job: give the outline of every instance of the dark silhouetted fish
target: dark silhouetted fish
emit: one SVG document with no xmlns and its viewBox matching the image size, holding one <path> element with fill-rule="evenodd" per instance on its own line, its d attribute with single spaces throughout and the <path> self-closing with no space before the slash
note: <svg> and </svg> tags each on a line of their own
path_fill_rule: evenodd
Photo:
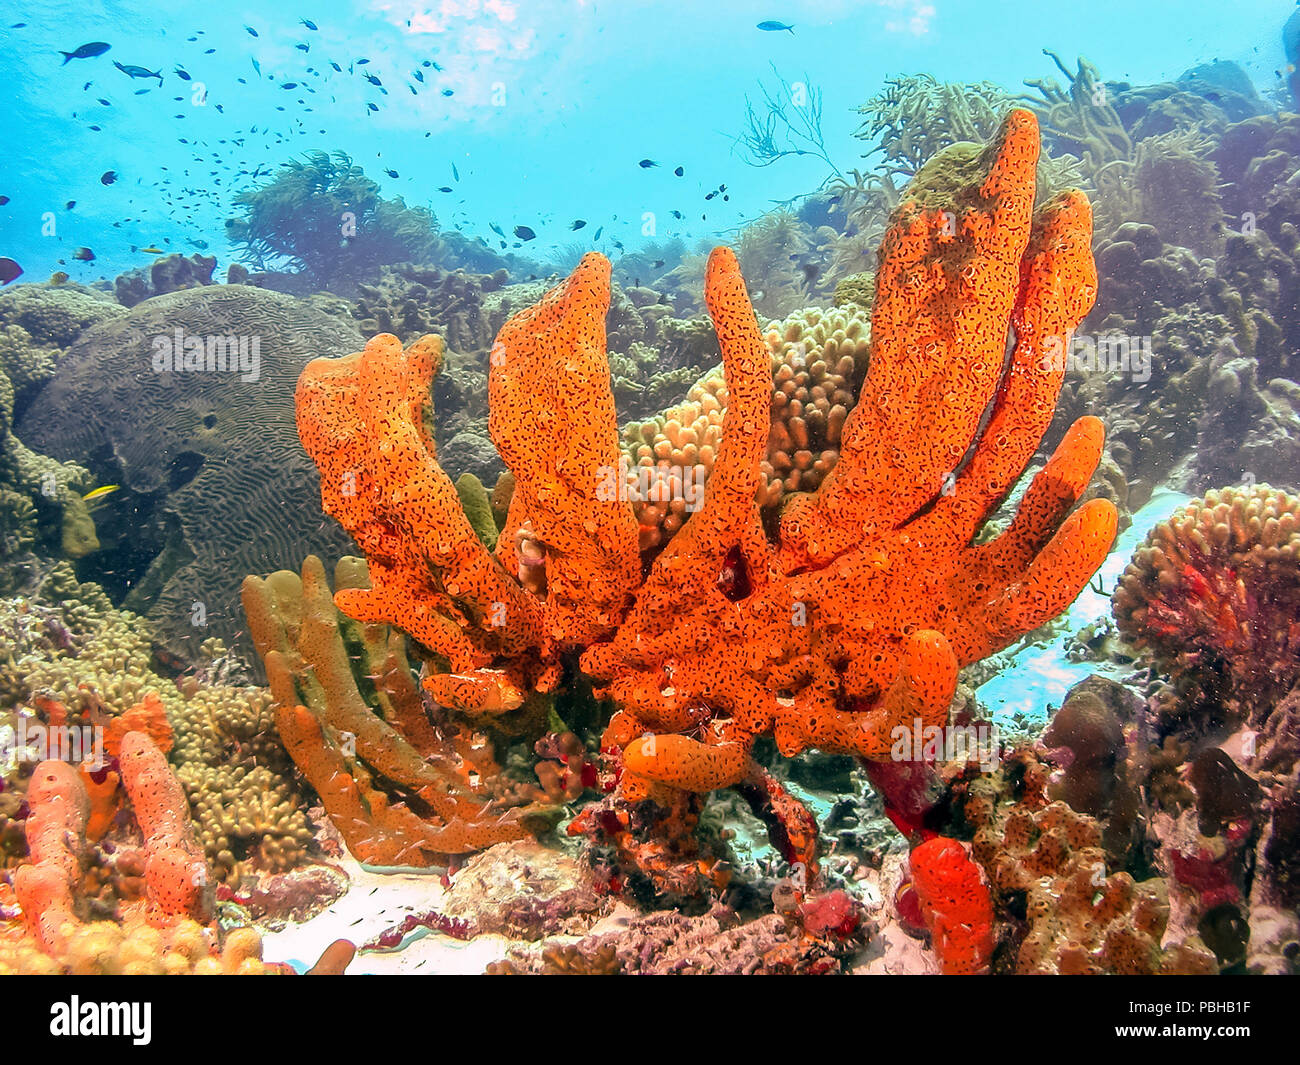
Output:
<svg viewBox="0 0 1300 1065">
<path fill-rule="evenodd" d="M 112 106 L 110 102 L 104 98 L 98 98 L 97 102 L 103 106 Z"/>
<path fill-rule="evenodd" d="M 424 77 L 422 71 L 418 70 L 413 71 L 413 77 L 418 81 L 422 83 L 424 82 Z"/>
<path fill-rule="evenodd" d="M 680 178 L 684 176 L 684 168 L 681 166 L 679 166 L 674 169 L 674 175 Z"/>
<path fill-rule="evenodd" d="M 180 67 L 176 67 L 175 70 L 176 75 L 186 82 L 192 80 L 190 74 Z"/>
<path fill-rule="evenodd" d="M 310 50 L 310 45 L 306 43 L 299 43 L 295 45 L 295 49 L 308 53 Z"/>
<path fill-rule="evenodd" d="M 60 52 L 64 57 L 64 66 L 73 59 L 87 59 L 101 55 L 110 50 L 111 45 L 104 42 L 92 42 L 82 45 L 70 52 Z"/>
<path fill-rule="evenodd" d="M 529 227 L 520 225 L 515 227 L 513 232 L 516 237 L 523 241 L 528 241 L 534 239 L 536 235 L 534 231 Z"/>
<path fill-rule="evenodd" d="M 300 23 L 305 27 L 311 31 L 317 31 L 318 29 L 317 25 L 313 22 L 305 18 L 300 18 Z"/>
<path fill-rule="evenodd" d="M 10 202 L 10 198 L 6 195 L 0 195 L 0 206 L 6 205 Z"/>
<path fill-rule="evenodd" d="M 14 260 L 7 257 L 0 257 L 0 283 L 6 285 L 14 280 L 23 274 L 23 268 Z"/>
<path fill-rule="evenodd" d="M 249 26 L 245 25 L 244 28 L 249 35 L 255 38 L 259 37 L 258 32 Z"/>
<path fill-rule="evenodd" d="M 369 72 L 363 72 L 363 75 L 366 80 L 373 85 L 382 86 L 382 81 L 375 75 Z"/>
<path fill-rule="evenodd" d="M 78 247 L 72 254 L 72 258 L 79 261 L 90 262 L 95 261 L 95 254 L 89 247 Z"/>
<path fill-rule="evenodd" d="M 70 200 L 65 203 L 65 210 L 71 210 L 76 207 L 77 201 L 75 200 Z"/>
<path fill-rule="evenodd" d="M 454 95 L 454 90 L 450 89 L 443 89 L 440 94 L 445 97 L 450 97 Z"/>
<path fill-rule="evenodd" d="M 656 161 L 646 158 L 639 161 L 638 165 L 642 168 L 651 168 L 656 167 L 659 165 Z"/>
<path fill-rule="evenodd" d="M 489 223 L 489 228 L 500 236 L 504 238 L 504 233 L 500 227 L 495 223 Z"/>
<path fill-rule="evenodd" d="M 586 220 L 577 219 L 573 221 L 570 226 L 570 229 L 574 231 L 579 230 L 587 224 Z"/>
<path fill-rule="evenodd" d="M 106 186 L 111 185 L 117 180 L 117 174 L 114 170 L 109 170 L 100 176 L 100 183 Z"/>
<path fill-rule="evenodd" d="M 391 178 L 396 179 L 400 177 L 400 175 L 396 170 L 389 168 L 385 168 L 384 173 Z"/>
<path fill-rule="evenodd" d="M 443 187 L 438 187 L 436 191 L 443 193 L 449 193 L 453 192 L 452 187 L 446 186 L 441 186 Z"/>
<path fill-rule="evenodd" d="M 459 177 L 459 173 L 456 165 L 452 162 L 451 168 L 453 175 L 454 180 L 458 182 L 460 178 Z"/>
<path fill-rule="evenodd" d="M 600 238 L 603 231 L 603 226 L 598 228 L 593 237 L 593 241 L 598 241 Z"/>
<path fill-rule="evenodd" d="M 766 20 L 757 24 L 757 28 L 762 31 L 771 32 L 787 31 L 793 34 L 794 30 L 793 25 L 787 24 L 773 20 Z"/>
<path fill-rule="evenodd" d="M 124 65 L 114 60 L 114 66 L 129 77 L 133 79 L 141 79 L 156 78 L 161 86 L 164 81 L 160 72 L 150 71 L 146 68 L 135 65 Z"/>
<path fill-rule="evenodd" d="M 368 110 L 372 112 L 378 112 L 378 107 L 373 103 L 368 101 L 367 106 Z"/>
</svg>

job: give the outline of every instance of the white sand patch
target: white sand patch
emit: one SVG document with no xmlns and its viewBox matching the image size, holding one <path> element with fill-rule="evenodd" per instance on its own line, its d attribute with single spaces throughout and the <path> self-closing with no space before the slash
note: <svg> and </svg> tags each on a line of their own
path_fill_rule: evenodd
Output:
<svg viewBox="0 0 1300 1065">
<path fill-rule="evenodd" d="M 350 889 L 330 907 L 303 924 L 287 926 L 283 931 L 263 933 L 264 960 L 291 963 L 299 972 L 311 967 L 330 943 L 345 938 L 358 945 L 399 923 L 406 915 L 437 909 L 445 895 L 439 874 L 382 874 L 366 871 L 349 855 L 335 862 L 351 879 Z M 360 953 L 348 967 L 347 974 L 427 973 L 445 975 L 482 974 L 489 962 L 503 958 L 510 941 L 498 935 L 484 935 L 463 942 L 431 931 L 396 953 Z"/>
</svg>

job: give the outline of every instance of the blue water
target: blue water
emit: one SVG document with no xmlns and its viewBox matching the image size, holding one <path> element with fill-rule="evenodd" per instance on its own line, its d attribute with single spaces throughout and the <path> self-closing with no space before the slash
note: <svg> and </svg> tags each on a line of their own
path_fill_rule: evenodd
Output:
<svg viewBox="0 0 1300 1065">
<path fill-rule="evenodd" d="M 724 235 L 772 206 L 815 188 L 830 172 L 825 161 L 803 156 L 760 169 L 746 165 L 733 150 L 746 105 L 774 65 L 788 81 L 804 81 L 823 93 L 823 129 L 832 161 L 840 170 L 863 167 L 854 111 L 893 74 L 929 72 L 942 80 L 992 80 L 1016 91 L 1024 78 L 1058 74 L 1042 48 L 1090 58 L 1106 78 L 1145 83 L 1171 79 L 1190 66 L 1217 58 L 1240 62 L 1262 92 L 1276 85 L 1283 62 L 1280 29 L 1293 7 L 1289 0 L 1244 0 L 1223 4 L 1102 0 L 1046 6 L 1027 0 L 993 3 L 944 0 L 778 0 L 760 5 L 732 0 L 485 0 L 306 2 L 297 5 L 106 3 L 5 3 L 0 32 L 0 69 L 9 98 L 3 115 L 0 254 L 16 258 L 35 281 L 60 268 L 86 283 L 153 260 L 129 246 L 216 254 L 221 275 L 232 257 L 223 228 L 233 194 L 307 149 L 344 150 L 390 195 L 435 209 L 441 224 L 500 245 L 490 226 L 529 225 L 538 235 L 524 250 L 540 256 L 574 242 L 615 255 L 644 243 L 650 213 L 656 241 L 680 235 L 690 245 Z M 60 54 L 95 40 L 113 45 L 104 56 L 63 64 Z M 164 80 L 131 80 L 112 61 L 159 71 Z M 770 19 L 792 24 L 795 32 L 760 32 L 755 23 Z M 79 245 L 94 249 L 95 263 L 76 263 L 69 255 Z M 108 169 L 120 176 L 111 187 L 99 182 Z M 381 81 L 387 96 L 362 76 L 367 70 Z M 725 184 L 727 200 L 705 195 Z"/>
</svg>

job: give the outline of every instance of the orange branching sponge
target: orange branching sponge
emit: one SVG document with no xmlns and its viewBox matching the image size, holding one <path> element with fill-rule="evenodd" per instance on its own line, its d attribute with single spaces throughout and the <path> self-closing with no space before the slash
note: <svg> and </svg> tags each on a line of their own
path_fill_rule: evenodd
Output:
<svg viewBox="0 0 1300 1065">
<path fill-rule="evenodd" d="M 601 254 L 587 254 L 566 282 L 551 291 L 536 305 L 512 317 L 499 332 L 489 361 L 490 435 L 515 479 L 515 490 L 496 553 L 508 570 L 516 573 L 515 532 L 526 521 L 545 552 L 546 593 L 541 628 L 544 647 L 579 648 L 610 633 L 621 618 L 640 580 L 637 525 L 630 502 L 619 497 L 622 486 L 621 451 L 606 352 L 605 322 L 610 300 L 610 264 Z"/>
<path fill-rule="evenodd" d="M 297 392 L 300 436 L 321 468 L 324 504 L 362 544 L 375 570 L 374 589 L 337 595 L 343 613 L 398 624 L 447 663 L 424 684 L 446 707 L 499 713 L 559 684 L 572 657 L 620 709 L 602 744 L 621 764 L 623 796 L 642 799 L 670 788 L 700 793 L 752 779 L 750 752 L 757 737 L 770 733 L 787 756 L 812 747 L 875 759 L 890 758 L 897 728 L 945 726 L 958 668 L 1001 649 L 1066 608 L 1103 560 L 1116 532 L 1116 509 L 1100 499 L 1073 510 L 1101 454 L 1102 425 L 1091 417 L 1076 423 L 1025 494 L 1017 516 L 999 536 L 977 544 L 977 535 L 1031 460 L 1054 412 L 1070 335 L 1096 297 L 1090 206 L 1081 192 L 1063 193 L 1033 216 L 1038 130 L 1033 114 L 1018 109 L 983 153 L 948 152 L 920 174 L 881 245 L 868 375 L 840 434 L 840 458 L 814 491 L 788 500 L 773 544 L 759 516 L 773 399 L 772 363 L 733 253 L 720 247 L 709 257 L 705 297 L 722 353 L 727 405 L 702 504 L 669 540 L 637 587 L 638 528 L 625 495 L 603 346 L 610 265 L 594 252 L 537 306 L 506 322 L 492 353 L 490 429 L 517 482 L 495 559 L 479 544 L 436 462 L 423 418 L 440 345 L 426 337 L 404 353 L 393 336 L 379 336 L 358 356 L 310 363 Z"/>
<path fill-rule="evenodd" d="M 119 759 L 123 782 L 144 836 L 146 854 L 145 875 L 149 922 L 160 927 L 186 917 L 202 922 L 210 920 L 213 901 L 212 878 L 195 836 L 183 787 L 172 772 L 164 756 L 146 733 L 130 732 L 122 739 Z"/>
<path fill-rule="evenodd" d="M 657 559 L 635 606 L 613 639 L 587 650 L 581 663 L 636 722 L 631 733 L 690 733 L 652 761 L 633 751 L 634 775 L 701 790 L 737 781 L 753 738 L 770 731 L 785 755 L 811 747 L 887 759 L 896 726 L 944 726 L 958 667 L 995 652 L 1066 608 L 1103 559 L 1117 529 L 1114 507 L 1098 499 L 1071 513 L 1101 453 L 1102 425 L 1091 417 L 1078 421 L 1026 493 L 1017 517 L 999 537 L 978 545 L 974 537 L 1028 464 L 1050 420 L 1062 380 L 1064 344 L 1096 296 L 1089 202 L 1078 192 L 1063 194 L 1032 218 L 1038 138 L 1034 116 L 1017 110 L 968 173 L 973 179 L 940 207 L 906 199 L 882 245 L 868 376 L 844 431 L 839 461 L 815 493 L 796 496 L 785 509 L 775 550 L 762 536 L 751 498 L 762 449 L 752 430 L 767 423 L 768 376 L 754 360 L 761 343 L 739 276 L 717 252 L 709 271 L 709 306 L 719 327 L 730 398 L 722 446 L 703 506 Z M 1015 349 L 1004 370 L 1007 330 L 1015 331 Z"/>
<path fill-rule="evenodd" d="M 38 765 L 29 784 L 27 798 L 31 811 L 27 819 L 26 830 L 31 864 L 20 867 L 14 875 L 14 887 L 28 931 L 47 952 L 57 949 L 65 936 L 81 925 L 74 911 L 74 892 L 81 878 L 81 855 L 86 846 L 85 831 L 90 811 L 90 803 L 77 771 L 67 763 L 49 760 Z"/>
<path fill-rule="evenodd" d="M 993 949 L 993 915 L 990 894 L 978 866 L 958 841 L 936 836 L 916 847 L 910 854 L 912 883 L 920 903 L 921 914 L 931 933 L 933 945 L 944 975 L 968 975 L 986 973 Z"/>
</svg>

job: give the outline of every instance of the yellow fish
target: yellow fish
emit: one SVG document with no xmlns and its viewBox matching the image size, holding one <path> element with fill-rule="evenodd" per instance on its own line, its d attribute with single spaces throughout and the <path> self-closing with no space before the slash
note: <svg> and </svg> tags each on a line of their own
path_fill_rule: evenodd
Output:
<svg viewBox="0 0 1300 1065">
<path fill-rule="evenodd" d="M 118 490 L 122 486 L 116 485 L 110 485 L 97 488 L 83 496 L 83 501 L 90 502 L 108 495 Z"/>
<path fill-rule="evenodd" d="M 50 282 L 56 285 L 63 284 L 69 280 L 69 274 L 62 271 L 55 271 L 50 278 Z"/>
<path fill-rule="evenodd" d="M 163 249 L 151 246 L 139 249 L 142 253 L 157 254 L 163 254 Z"/>
</svg>

